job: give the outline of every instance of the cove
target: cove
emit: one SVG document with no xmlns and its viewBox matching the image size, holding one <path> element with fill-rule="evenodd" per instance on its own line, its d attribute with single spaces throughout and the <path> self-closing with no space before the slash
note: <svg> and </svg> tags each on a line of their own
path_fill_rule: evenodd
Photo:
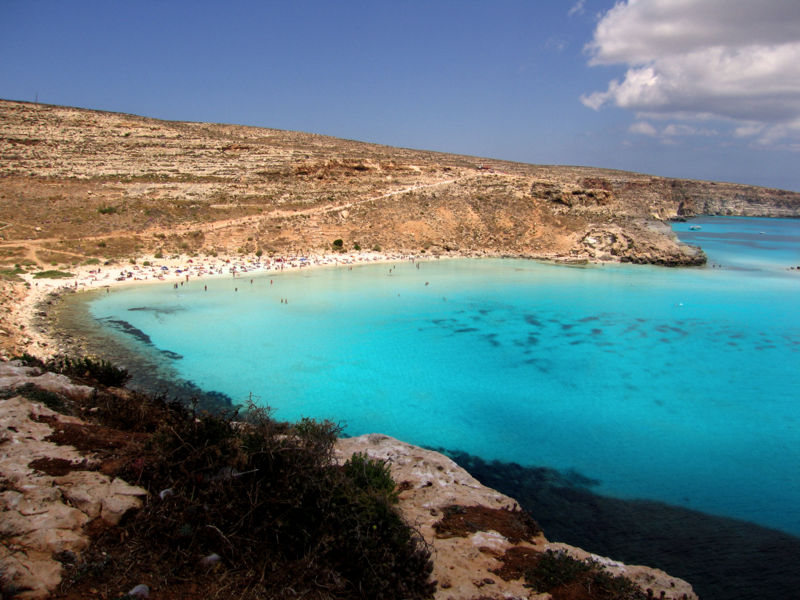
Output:
<svg viewBox="0 0 800 600">
<path fill-rule="evenodd" d="M 325 418 L 343 423 L 347 435 L 381 432 L 415 444 L 458 450 L 487 460 L 550 468 L 575 485 L 612 498 L 652 500 L 705 513 L 744 520 L 800 536 L 800 320 L 800 272 L 787 268 L 800 265 L 800 224 L 795 221 L 708 218 L 674 226 L 685 240 L 701 245 L 709 256 L 709 266 L 690 270 L 622 265 L 567 266 L 512 259 L 454 259 L 307 270 L 245 278 L 191 281 L 180 287 L 149 285 L 92 296 L 87 311 L 116 347 L 147 357 L 165 373 L 244 403 L 249 397 L 273 408 L 276 419 Z"/>
</svg>

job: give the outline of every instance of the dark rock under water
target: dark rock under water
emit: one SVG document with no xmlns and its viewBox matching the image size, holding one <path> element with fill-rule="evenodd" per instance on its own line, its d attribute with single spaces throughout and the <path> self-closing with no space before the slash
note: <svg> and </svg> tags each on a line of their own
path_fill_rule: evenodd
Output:
<svg viewBox="0 0 800 600">
<path fill-rule="evenodd" d="M 541 525 L 548 539 L 581 547 L 591 552 L 628 563 L 656 567 L 690 582 L 702 600 L 752 600 L 800 598 L 800 538 L 744 521 L 711 515 L 654 501 L 618 499 L 597 494 L 589 490 L 594 482 L 573 472 L 562 472 L 547 468 L 524 467 L 514 463 L 490 462 L 464 452 L 439 449 L 484 484 L 516 499 Z"/>
</svg>

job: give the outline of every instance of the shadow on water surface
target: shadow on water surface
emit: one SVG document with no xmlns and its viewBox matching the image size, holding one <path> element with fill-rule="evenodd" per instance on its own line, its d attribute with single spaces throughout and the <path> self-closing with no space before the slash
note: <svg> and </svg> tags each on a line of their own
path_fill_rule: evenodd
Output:
<svg viewBox="0 0 800 600">
<path fill-rule="evenodd" d="M 464 452 L 439 449 L 482 483 L 514 498 L 540 523 L 548 539 L 566 543 L 631 564 L 640 564 L 656 567 L 690 582 L 702 600 L 742 600 L 800 598 L 800 538 L 748 522 L 707 514 L 650 500 L 625 500 L 595 494 L 590 488 L 598 482 L 572 471 L 564 472 L 542 467 L 524 467 L 514 463 L 490 462 Z"/>
<path fill-rule="evenodd" d="M 55 335 L 64 342 L 69 354 L 99 356 L 127 370 L 132 377 L 126 387 L 188 404 L 196 401 L 198 409 L 215 413 L 234 408 L 234 401 L 224 393 L 203 390 L 191 381 L 180 378 L 165 358 L 178 361 L 183 358 L 180 354 L 157 347 L 146 333 L 124 320 L 107 318 L 96 319 L 89 315 L 81 298 L 67 297 L 54 307 L 51 324 Z M 145 307 L 141 310 L 152 310 Z"/>
<path fill-rule="evenodd" d="M 105 318 L 97 320 L 119 331 L 127 334 L 133 337 L 140 342 L 158 351 L 166 357 L 172 360 L 180 360 L 184 356 L 169 350 L 157 348 L 153 343 L 149 335 L 126 321 L 118 319 Z"/>
</svg>

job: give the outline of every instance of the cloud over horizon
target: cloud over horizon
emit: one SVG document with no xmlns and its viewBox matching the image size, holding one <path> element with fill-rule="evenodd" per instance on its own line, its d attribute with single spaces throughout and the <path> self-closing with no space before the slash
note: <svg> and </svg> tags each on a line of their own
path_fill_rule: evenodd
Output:
<svg viewBox="0 0 800 600">
<path fill-rule="evenodd" d="M 725 0 L 621 0 L 598 20 L 593 39 L 586 47 L 590 65 L 624 65 L 628 67 L 623 78 L 610 81 L 605 91 L 597 91 L 580 97 L 585 106 L 598 110 L 608 105 L 634 111 L 640 119 L 671 119 L 678 122 L 716 120 L 728 123 L 733 137 L 753 140 L 764 147 L 779 144 L 800 151 L 800 3 L 792 0 L 762 0 L 758 2 L 732 2 Z M 676 124 L 662 129 L 665 135 L 678 131 L 687 136 L 691 130 L 707 136 L 710 129 Z M 653 135 L 652 129 L 640 125 L 631 128 L 632 132 Z"/>
</svg>

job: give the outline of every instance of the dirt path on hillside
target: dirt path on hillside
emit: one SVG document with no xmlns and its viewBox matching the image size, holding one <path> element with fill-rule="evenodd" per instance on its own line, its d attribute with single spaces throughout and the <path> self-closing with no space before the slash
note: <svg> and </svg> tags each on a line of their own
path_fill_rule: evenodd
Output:
<svg viewBox="0 0 800 600">
<path fill-rule="evenodd" d="M 310 216 L 342 211 L 367 203 L 428 188 L 450 185 L 475 176 L 471 175 L 425 184 L 420 184 L 338 205 L 327 205 L 298 210 L 276 209 L 266 213 L 216 221 L 199 224 L 191 224 L 174 227 L 154 226 L 139 232 L 127 231 L 119 231 L 93 236 L 80 238 L 86 241 L 100 241 L 125 236 L 143 236 L 163 234 L 179 234 L 197 231 L 208 233 L 251 223 L 254 219 L 259 221 L 297 216 Z M 71 240 L 62 236 L 27 240 L 6 241 L 0 244 L 0 248 L 16 247 L 25 249 L 25 259 L 41 264 L 36 251 L 42 250 L 77 257 L 83 259 L 92 258 L 92 255 L 78 253 L 71 251 L 48 248 L 44 245 Z M 3 227 L 12 226 L 10 222 Z"/>
<path fill-rule="evenodd" d="M 266 213 L 211 222 L 199 225 L 187 225 L 168 230 L 172 233 L 199 231 L 206 233 L 240 225 L 250 222 L 254 219 L 258 220 L 296 216 L 311 216 L 347 210 L 353 207 L 397 195 L 408 193 L 422 189 L 452 184 L 468 178 L 468 176 L 427 184 L 421 184 L 354 201 L 339 205 L 327 205 L 298 210 L 290 210 L 276 209 Z M 141 233 L 161 233 L 160 228 L 153 228 Z"/>
</svg>

